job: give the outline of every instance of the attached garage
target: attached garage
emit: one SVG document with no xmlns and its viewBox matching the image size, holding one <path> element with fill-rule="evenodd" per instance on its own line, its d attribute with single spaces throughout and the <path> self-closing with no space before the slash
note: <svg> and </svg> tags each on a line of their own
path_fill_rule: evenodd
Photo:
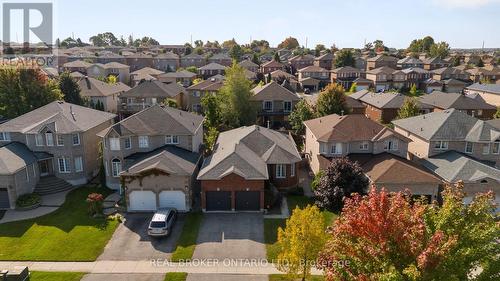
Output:
<svg viewBox="0 0 500 281">
<path fill-rule="evenodd" d="M 229 191 L 208 191 L 204 193 L 206 194 L 206 210 L 209 211 L 230 211 L 231 209 L 231 192 Z"/>
<path fill-rule="evenodd" d="M 180 191 L 161 191 L 159 195 L 159 202 L 160 208 L 174 208 L 178 210 L 179 211 L 188 211 L 188 210 L 186 206 L 186 196 L 184 192 Z"/>
<path fill-rule="evenodd" d="M 260 209 L 260 191 L 236 191 L 235 194 L 235 209 L 238 211 L 259 211 Z"/>
<path fill-rule="evenodd" d="M 156 199 L 156 194 L 152 191 L 132 191 L 129 195 L 129 211 L 155 211 L 157 210 Z"/>
<path fill-rule="evenodd" d="M 10 208 L 10 204 L 8 190 L 6 189 L 0 189 L 0 209 L 8 209 Z"/>
</svg>

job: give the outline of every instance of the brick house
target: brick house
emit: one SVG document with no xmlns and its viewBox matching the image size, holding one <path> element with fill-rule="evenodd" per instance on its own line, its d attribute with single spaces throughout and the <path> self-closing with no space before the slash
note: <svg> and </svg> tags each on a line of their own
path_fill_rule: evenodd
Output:
<svg viewBox="0 0 500 281">
<path fill-rule="evenodd" d="M 397 67 L 397 63 L 398 59 L 394 57 L 386 55 L 381 54 L 374 57 L 369 58 L 366 60 L 366 64 L 367 70 L 371 70 L 385 66 L 394 69 L 398 68 Z"/>
<path fill-rule="evenodd" d="M 479 119 L 486 120 L 492 119 L 497 109 L 496 107 L 487 103 L 481 98 L 477 96 L 467 96 L 463 94 L 455 93 L 446 93 L 438 91 L 435 91 L 430 94 L 419 97 L 420 102 L 428 105 L 433 107 L 432 112 L 442 111 L 453 108 L 459 110 Z"/>
</svg>

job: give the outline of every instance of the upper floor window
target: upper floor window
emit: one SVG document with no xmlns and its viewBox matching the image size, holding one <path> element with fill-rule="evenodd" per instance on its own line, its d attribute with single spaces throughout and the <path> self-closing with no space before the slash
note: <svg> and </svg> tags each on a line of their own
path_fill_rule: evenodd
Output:
<svg viewBox="0 0 500 281">
<path fill-rule="evenodd" d="M 485 144 L 484 143 L 482 148 L 483 148 L 482 154 L 486 154 L 485 155 L 490 153 L 490 144 L 488 143 Z"/>
<path fill-rule="evenodd" d="M 149 147 L 149 141 L 148 136 L 139 136 L 139 148 L 145 148 Z"/>
<path fill-rule="evenodd" d="M 10 133 L 8 132 L 0 132 L 0 141 L 10 141 Z"/>
<path fill-rule="evenodd" d="M 292 108 L 292 102 L 290 101 L 285 101 L 284 100 L 283 105 L 284 112 L 291 112 Z"/>
<path fill-rule="evenodd" d="M 493 144 L 492 153 L 495 154 L 499 154 L 500 152 L 500 141 L 495 141 Z"/>
<path fill-rule="evenodd" d="M 51 132 L 47 132 L 45 133 L 46 141 L 46 145 L 49 146 L 53 146 L 54 144 L 53 133 Z"/>
<path fill-rule="evenodd" d="M 439 150 L 444 150 L 448 149 L 448 142 L 446 141 L 436 141 L 434 145 L 434 149 Z"/>
<path fill-rule="evenodd" d="M 43 146 L 43 136 L 40 134 L 36 134 L 35 137 L 35 142 L 36 146 Z"/>
<path fill-rule="evenodd" d="M 120 139 L 118 138 L 110 138 L 109 141 L 110 146 L 110 150 L 114 150 L 115 151 L 120 150 Z"/>
<path fill-rule="evenodd" d="M 369 149 L 369 144 L 366 140 L 365 142 L 363 142 L 359 145 L 359 149 L 365 151 Z"/>
<path fill-rule="evenodd" d="M 64 146 L 64 136 L 62 135 L 57 135 L 57 146 Z"/>
<path fill-rule="evenodd" d="M 276 167 L 276 178 L 285 178 L 286 176 L 286 166 L 283 164 L 277 164 Z"/>
<path fill-rule="evenodd" d="M 80 138 L 78 133 L 74 134 L 72 136 L 73 145 L 80 145 Z"/>
<path fill-rule="evenodd" d="M 177 144 L 179 143 L 178 136 L 174 135 L 169 135 L 165 136 L 165 143 L 168 144 Z"/>
<path fill-rule="evenodd" d="M 266 111 L 273 111 L 273 102 L 271 101 L 264 101 L 263 104 L 263 110 Z"/>
<path fill-rule="evenodd" d="M 131 149 L 131 139 L 132 138 L 128 137 L 124 139 L 124 143 L 125 149 Z"/>
<path fill-rule="evenodd" d="M 466 142 L 465 151 L 465 153 L 472 153 L 473 151 L 473 143 L 469 142 Z"/>
<path fill-rule="evenodd" d="M 290 176 L 293 177 L 295 176 L 295 163 L 294 163 L 290 165 Z"/>
</svg>

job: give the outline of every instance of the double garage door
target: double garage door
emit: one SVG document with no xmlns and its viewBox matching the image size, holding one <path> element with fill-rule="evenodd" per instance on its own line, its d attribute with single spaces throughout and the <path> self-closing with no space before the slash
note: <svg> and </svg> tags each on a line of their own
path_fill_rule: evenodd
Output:
<svg viewBox="0 0 500 281">
<path fill-rule="evenodd" d="M 6 189 L 0 189 L 0 209 L 8 209 L 10 208 L 10 204 L 8 190 Z"/>
<path fill-rule="evenodd" d="M 231 192 L 227 191 L 209 191 L 205 192 L 206 196 L 206 211 L 232 211 L 231 200 Z M 236 211 L 260 211 L 260 191 L 235 191 L 235 205 L 234 207 Z"/>
<path fill-rule="evenodd" d="M 155 211 L 159 208 L 174 208 L 180 211 L 187 211 L 188 209 L 186 205 L 186 197 L 183 191 L 162 191 L 157 195 L 154 191 L 131 191 L 129 195 L 129 211 L 133 211 L 137 212 L 142 211 Z M 158 196 L 159 206 L 157 206 L 157 202 L 156 197 Z"/>
</svg>

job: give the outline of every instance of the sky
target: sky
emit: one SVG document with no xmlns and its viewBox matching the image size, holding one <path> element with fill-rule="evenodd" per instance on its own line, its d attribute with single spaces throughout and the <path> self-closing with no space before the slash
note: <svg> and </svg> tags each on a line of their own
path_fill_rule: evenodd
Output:
<svg viewBox="0 0 500 281">
<path fill-rule="evenodd" d="M 137 1 L 125 0 L 118 1 L 98 0 L 55 0 L 55 37 L 64 38 L 73 36 L 87 42 L 92 35 L 109 31 L 118 36 L 123 35 L 125 39 L 132 33 L 134 38 L 150 36 L 156 39 L 162 44 L 181 44 L 199 39 L 221 42 L 233 38 L 239 43 L 247 43 L 252 39 L 265 39 L 274 47 L 289 35 L 298 39 L 300 44 L 312 48 L 317 44 L 323 44 L 328 47 L 334 44 L 338 47 L 362 47 L 365 43 L 380 39 L 389 47 L 406 48 L 413 39 L 430 35 L 437 41 L 447 41 L 452 48 L 480 48 L 484 42 L 486 48 L 500 47 L 500 0 L 329 0 L 300 1 L 292 0 L 253 0 L 249 1 L 229 0 L 178 0 L 174 1 L 144 0 Z"/>
</svg>

